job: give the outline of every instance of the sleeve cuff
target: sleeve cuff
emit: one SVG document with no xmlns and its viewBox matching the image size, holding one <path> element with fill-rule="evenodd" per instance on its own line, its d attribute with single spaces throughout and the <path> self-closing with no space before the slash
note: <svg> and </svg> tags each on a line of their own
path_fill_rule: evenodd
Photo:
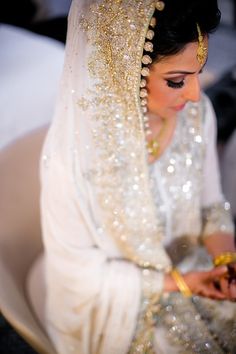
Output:
<svg viewBox="0 0 236 354">
<path fill-rule="evenodd" d="M 230 203 L 226 201 L 216 203 L 208 207 L 203 209 L 203 225 L 202 238 L 203 240 L 209 236 L 215 233 L 220 232 L 229 233 L 233 235 L 234 235 L 235 230 L 234 228 L 234 224 L 232 219 Z"/>
</svg>

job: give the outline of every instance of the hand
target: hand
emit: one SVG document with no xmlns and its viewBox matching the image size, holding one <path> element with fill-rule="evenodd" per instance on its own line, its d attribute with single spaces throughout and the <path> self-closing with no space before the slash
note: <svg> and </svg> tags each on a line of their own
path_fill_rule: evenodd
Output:
<svg viewBox="0 0 236 354">
<path fill-rule="evenodd" d="M 228 300 L 235 301 L 236 299 L 236 263 L 227 265 L 227 274 L 219 279 L 219 287 L 221 291 L 226 297 Z"/>
<path fill-rule="evenodd" d="M 184 274 L 183 277 L 186 283 L 190 289 L 193 294 L 219 300 L 223 300 L 227 299 L 227 295 L 223 292 L 221 288 L 216 288 L 216 282 L 220 282 L 227 277 L 228 271 L 226 266 L 220 266 L 209 271 L 191 272 Z"/>
</svg>

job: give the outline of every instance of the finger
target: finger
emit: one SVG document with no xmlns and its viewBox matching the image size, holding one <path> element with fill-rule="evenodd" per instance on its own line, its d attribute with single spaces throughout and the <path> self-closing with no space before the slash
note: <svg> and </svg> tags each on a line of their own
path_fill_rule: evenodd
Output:
<svg viewBox="0 0 236 354">
<path fill-rule="evenodd" d="M 205 279 L 210 279 L 208 280 L 213 279 L 220 278 L 227 274 L 228 270 L 226 266 L 218 266 L 220 267 L 216 267 L 211 270 L 207 272 L 205 272 L 205 276 L 204 274 Z"/>
<path fill-rule="evenodd" d="M 229 264 L 227 265 L 228 271 L 228 276 L 227 276 L 229 284 L 231 284 L 236 278 L 236 273 L 235 266 L 231 264 Z"/>
<path fill-rule="evenodd" d="M 221 291 L 225 294 L 227 298 L 231 298 L 230 290 L 228 280 L 224 278 L 221 278 L 220 283 L 220 287 Z"/>
<path fill-rule="evenodd" d="M 222 292 L 219 290 L 218 290 L 212 286 L 213 287 L 207 286 L 201 286 L 199 290 L 200 294 L 201 295 L 205 297 L 206 297 L 219 300 L 224 300 L 226 299 L 226 295 Z"/>
<path fill-rule="evenodd" d="M 223 265 L 225 266 L 219 266 L 212 269 L 210 273 L 212 277 L 220 277 L 226 275 L 228 273 L 228 269 L 227 266 Z"/>
<path fill-rule="evenodd" d="M 236 283 L 234 282 L 230 284 L 229 289 L 229 296 L 231 300 L 236 300 Z"/>
</svg>

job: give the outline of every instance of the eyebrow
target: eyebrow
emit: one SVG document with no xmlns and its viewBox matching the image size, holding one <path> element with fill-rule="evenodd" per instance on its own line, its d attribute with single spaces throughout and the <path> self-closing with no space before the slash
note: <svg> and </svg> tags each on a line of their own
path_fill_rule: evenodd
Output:
<svg viewBox="0 0 236 354">
<path fill-rule="evenodd" d="M 181 71 L 171 71 L 164 73 L 167 74 L 193 74 L 196 72 L 183 71 L 179 70 Z"/>
<path fill-rule="evenodd" d="M 171 74 L 183 74 L 181 75 L 185 74 L 184 75 L 194 74 L 197 72 L 192 72 L 181 70 L 177 70 L 175 71 L 170 71 L 165 73 L 166 75 Z M 207 59 L 206 61 L 200 70 L 200 72 L 203 70 L 207 62 Z"/>
</svg>

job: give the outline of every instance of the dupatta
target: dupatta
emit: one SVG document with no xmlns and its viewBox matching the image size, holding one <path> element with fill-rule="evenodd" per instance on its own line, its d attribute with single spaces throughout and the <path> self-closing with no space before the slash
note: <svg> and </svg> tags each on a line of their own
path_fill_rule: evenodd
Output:
<svg viewBox="0 0 236 354">
<path fill-rule="evenodd" d="M 61 344 L 62 331 L 72 333 L 70 339 L 80 353 L 127 353 L 136 327 L 136 343 L 132 352 L 150 345 L 152 322 L 152 316 L 147 318 L 146 313 L 153 314 L 153 307 L 161 294 L 163 273 L 170 269 L 171 262 L 162 244 L 164 235 L 163 226 L 158 218 L 150 186 L 144 126 L 144 115 L 141 105 L 140 90 L 143 50 L 156 2 L 149 0 L 104 0 L 100 1 L 74 0 L 70 8 L 64 68 L 54 118 L 45 142 L 42 157 L 42 220 L 47 259 L 48 302 L 47 306 L 48 328 L 58 349 L 64 354 L 66 340 Z M 78 239 L 82 242 L 83 248 L 76 247 Z M 88 251 L 86 239 L 92 240 Z M 137 331 L 138 314 L 141 310 L 140 321 Z M 60 335 L 56 334 L 59 328 Z"/>
</svg>

